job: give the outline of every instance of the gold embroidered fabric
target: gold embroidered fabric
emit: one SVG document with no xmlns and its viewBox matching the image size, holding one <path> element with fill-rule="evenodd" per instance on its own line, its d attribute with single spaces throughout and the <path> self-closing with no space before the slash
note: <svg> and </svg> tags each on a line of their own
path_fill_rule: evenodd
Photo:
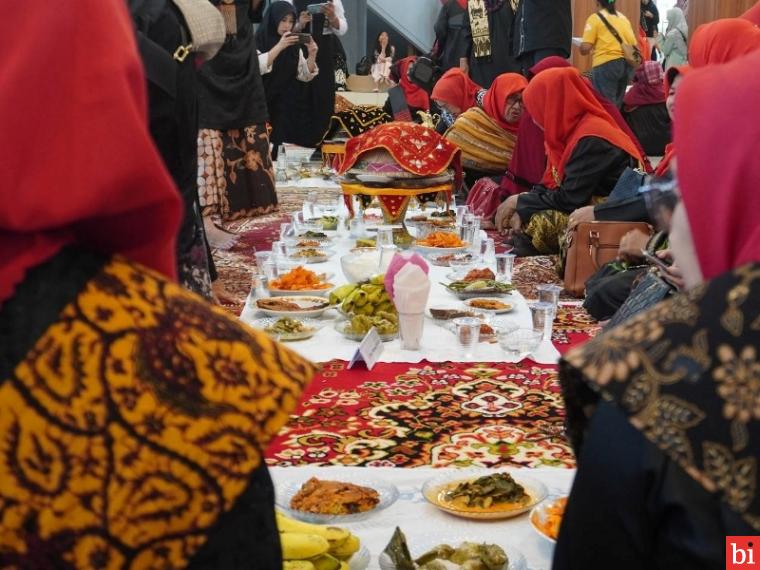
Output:
<svg viewBox="0 0 760 570">
<path fill-rule="evenodd" d="M 707 490 L 718 494 L 722 500 L 756 530 L 760 531 L 760 497 L 758 490 L 760 445 L 760 267 L 757 263 L 734 270 L 691 292 L 677 296 L 634 318 L 567 355 L 562 374 L 569 419 L 586 416 L 582 411 L 588 404 L 574 387 L 577 382 L 588 383 L 606 399 L 615 402 L 629 418 L 632 424 Z M 576 421 L 571 420 L 570 433 L 580 434 Z"/>
<path fill-rule="evenodd" d="M 479 107 L 473 107 L 459 116 L 444 136 L 459 147 L 462 151 L 462 167 L 471 168 L 487 173 L 502 174 L 506 171 L 512 156 L 517 140 L 516 135 L 503 129 Z"/>
<path fill-rule="evenodd" d="M 122 569 L 183 568 L 206 540 L 206 533 L 236 502 L 248 485 L 251 472 L 262 465 L 262 449 L 288 416 L 313 371 L 310 364 L 260 333 L 254 332 L 197 297 L 140 266 L 116 258 L 107 263 L 64 310 L 7 378 L 0 379 L 0 554 L 22 557 L 39 548 L 60 552 L 61 567 L 86 570 L 93 568 Z"/>
</svg>

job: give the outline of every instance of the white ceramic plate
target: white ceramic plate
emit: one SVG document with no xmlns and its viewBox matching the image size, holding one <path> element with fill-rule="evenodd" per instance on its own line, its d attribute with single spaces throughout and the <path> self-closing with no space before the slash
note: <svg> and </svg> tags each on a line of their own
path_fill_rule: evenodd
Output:
<svg viewBox="0 0 760 570">
<path fill-rule="evenodd" d="M 529 496 L 530 500 L 521 505 L 510 508 L 504 508 L 487 512 L 472 511 L 450 503 L 441 497 L 445 487 L 457 483 L 473 480 L 483 476 L 496 474 L 500 471 L 477 469 L 463 469 L 459 472 L 455 471 L 427 480 L 423 486 L 422 493 L 425 499 L 436 507 L 450 514 L 464 518 L 481 520 L 486 519 L 490 520 L 511 518 L 527 512 L 546 498 L 547 494 L 547 487 L 538 480 L 520 473 L 508 471 L 502 471 L 510 474 L 516 482 L 524 487 L 525 491 Z"/>
<path fill-rule="evenodd" d="M 485 298 L 475 297 L 477 298 L 472 298 L 465 301 L 464 304 L 466 307 L 476 310 L 483 310 L 492 311 L 497 315 L 506 313 L 510 312 L 514 310 L 514 305 L 503 301 L 498 301 L 494 299 L 490 298 Z M 487 308 L 473 306 L 473 302 L 477 301 L 492 302 L 499 302 L 507 306 L 505 308 L 497 309 L 485 309 Z"/>
<path fill-rule="evenodd" d="M 262 330 L 277 340 L 284 342 L 290 342 L 304 340 L 308 339 L 314 336 L 323 326 L 323 322 L 306 319 L 293 319 L 300 321 L 308 328 L 304 332 L 282 333 L 271 332 L 267 329 L 275 324 L 281 317 L 267 317 L 269 318 L 256 319 L 250 323 L 251 326 Z"/>
<path fill-rule="evenodd" d="M 335 325 L 335 330 L 349 340 L 361 342 L 367 334 L 357 334 L 346 330 L 350 323 L 347 319 L 346 321 L 338 321 Z M 382 342 L 388 342 L 393 340 L 398 337 L 398 332 L 391 334 L 377 334 Z"/>
<path fill-rule="evenodd" d="M 333 284 L 329 283 L 329 287 L 324 289 L 306 290 L 301 290 L 297 291 L 291 290 L 281 290 L 269 288 L 267 290 L 271 296 L 275 297 L 290 296 L 298 297 L 299 296 L 327 296 L 333 290 L 334 286 Z"/>
<path fill-rule="evenodd" d="M 275 486 L 276 506 L 292 518 L 315 524 L 327 524 L 335 526 L 340 526 L 345 523 L 351 523 L 365 519 L 395 503 L 399 495 L 399 491 L 392 483 L 378 479 L 370 479 L 352 476 L 341 473 L 334 478 L 327 473 L 323 480 L 335 480 L 375 489 L 379 495 L 379 503 L 371 510 L 365 512 L 346 515 L 325 515 L 300 511 L 290 508 L 290 503 L 293 497 L 310 477 L 299 477 Z"/>
<path fill-rule="evenodd" d="M 278 317 L 310 317 L 315 318 L 320 316 L 330 308 L 326 298 L 320 297 L 288 296 L 286 297 L 277 297 L 277 300 L 286 301 L 298 305 L 302 309 L 293 311 L 285 310 L 277 310 L 261 308 L 254 302 L 256 309 L 267 316 Z"/>
<path fill-rule="evenodd" d="M 432 255 L 439 256 L 451 254 L 461 253 L 465 251 L 469 248 L 468 243 L 460 247 L 452 248 L 432 247 L 420 245 L 415 243 L 413 246 L 413 248 L 422 253 L 428 255 Z"/>
<path fill-rule="evenodd" d="M 408 524 L 405 530 L 404 525 L 400 526 L 406 537 L 411 556 L 415 559 L 436 547 L 443 544 L 447 544 L 455 548 L 459 547 L 464 542 L 492 544 L 500 546 L 505 552 L 508 558 L 508 562 L 502 570 L 527 570 L 527 562 L 523 554 L 515 547 L 504 541 L 505 531 L 497 531 L 480 528 L 475 532 L 471 534 L 464 533 L 458 534 L 415 532 L 414 527 Z M 378 560 L 381 570 L 398 570 L 385 554 L 381 552 Z"/>
</svg>

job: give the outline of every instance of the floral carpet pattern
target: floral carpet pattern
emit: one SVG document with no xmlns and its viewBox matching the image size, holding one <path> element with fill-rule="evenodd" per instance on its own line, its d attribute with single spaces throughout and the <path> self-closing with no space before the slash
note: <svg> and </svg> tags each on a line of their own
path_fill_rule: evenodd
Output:
<svg viewBox="0 0 760 570">
<path fill-rule="evenodd" d="M 377 364 L 371 372 L 363 368 L 348 370 L 346 361 L 326 362 L 307 390 L 290 421 L 266 451 L 267 463 L 282 466 L 309 465 L 381 466 L 413 467 L 426 466 L 537 467 L 541 466 L 574 467 L 574 457 L 563 430 L 564 408 L 555 365 L 540 365 L 528 360 L 517 364 L 495 363 L 464 364 L 460 363 Z M 279 235 L 279 225 L 287 220 L 287 213 L 299 209 L 307 191 L 290 189 L 280 193 L 280 213 L 230 223 L 226 228 L 240 236 L 231 249 L 214 253 L 220 277 L 227 290 L 241 300 L 225 307 L 237 316 L 250 289 L 256 249 L 268 250 Z M 554 341 L 562 353 L 594 336 L 600 327 L 578 304 L 563 304 L 555 320 Z M 513 281 L 525 298 L 536 298 L 535 285 L 558 281 L 553 257 L 517 259 Z"/>
</svg>

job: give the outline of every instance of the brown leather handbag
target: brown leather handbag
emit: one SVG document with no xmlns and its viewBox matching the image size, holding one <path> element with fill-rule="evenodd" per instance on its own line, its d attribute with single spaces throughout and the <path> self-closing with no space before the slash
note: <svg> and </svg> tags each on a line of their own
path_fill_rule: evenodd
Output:
<svg viewBox="0 0 760 570">
<path fill-rule="evenodd" d="M 651 236 L 653 232 L 652 226 L 642 222 L 603 222 L 595 221 L 582 223 L 566 233 L 566 258 L 564 274 L 564 288 L 570 294 L 576 297 L 583 297 L 585 293 L 585 283 L 599 268 L 617 257 L 621 238 L 630 231 L 639 230 Z"/>
</svg>

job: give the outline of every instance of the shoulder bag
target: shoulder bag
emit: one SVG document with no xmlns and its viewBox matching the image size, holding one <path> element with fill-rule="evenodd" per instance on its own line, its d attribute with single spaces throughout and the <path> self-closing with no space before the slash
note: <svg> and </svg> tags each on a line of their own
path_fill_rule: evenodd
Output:
<svg viewBox="0 0 760 570">
<path fill-rule="evenodd" d="M 617 257 L 621 238 L 631 230 L 639 230 L 651 236 L 653 232 L 651 225 L 641 222 L 623 222 L 595 221 L 581 223 L 572 230 L 568 231 L 565 237 L 565 247 L 567 251 L 564 274 L 564 288 L 572 295 L 576 297 L 583 297 L 585 290 L 586 281 L 604 265 Z"/>
<path fill-rule="evenodd" d="M 624 42 L 622 38 L 618 32 L 610 23 L 601 12 L 597 12 L 598 17 L 599 17 L 610 32 L 620 44 L 623 52 L 624 58 L 629 65 L 635 69 L 639 67 L 643 62 L 643 58 L 639 49 L 638 46 L 631 45 Z"/>
</svg>

